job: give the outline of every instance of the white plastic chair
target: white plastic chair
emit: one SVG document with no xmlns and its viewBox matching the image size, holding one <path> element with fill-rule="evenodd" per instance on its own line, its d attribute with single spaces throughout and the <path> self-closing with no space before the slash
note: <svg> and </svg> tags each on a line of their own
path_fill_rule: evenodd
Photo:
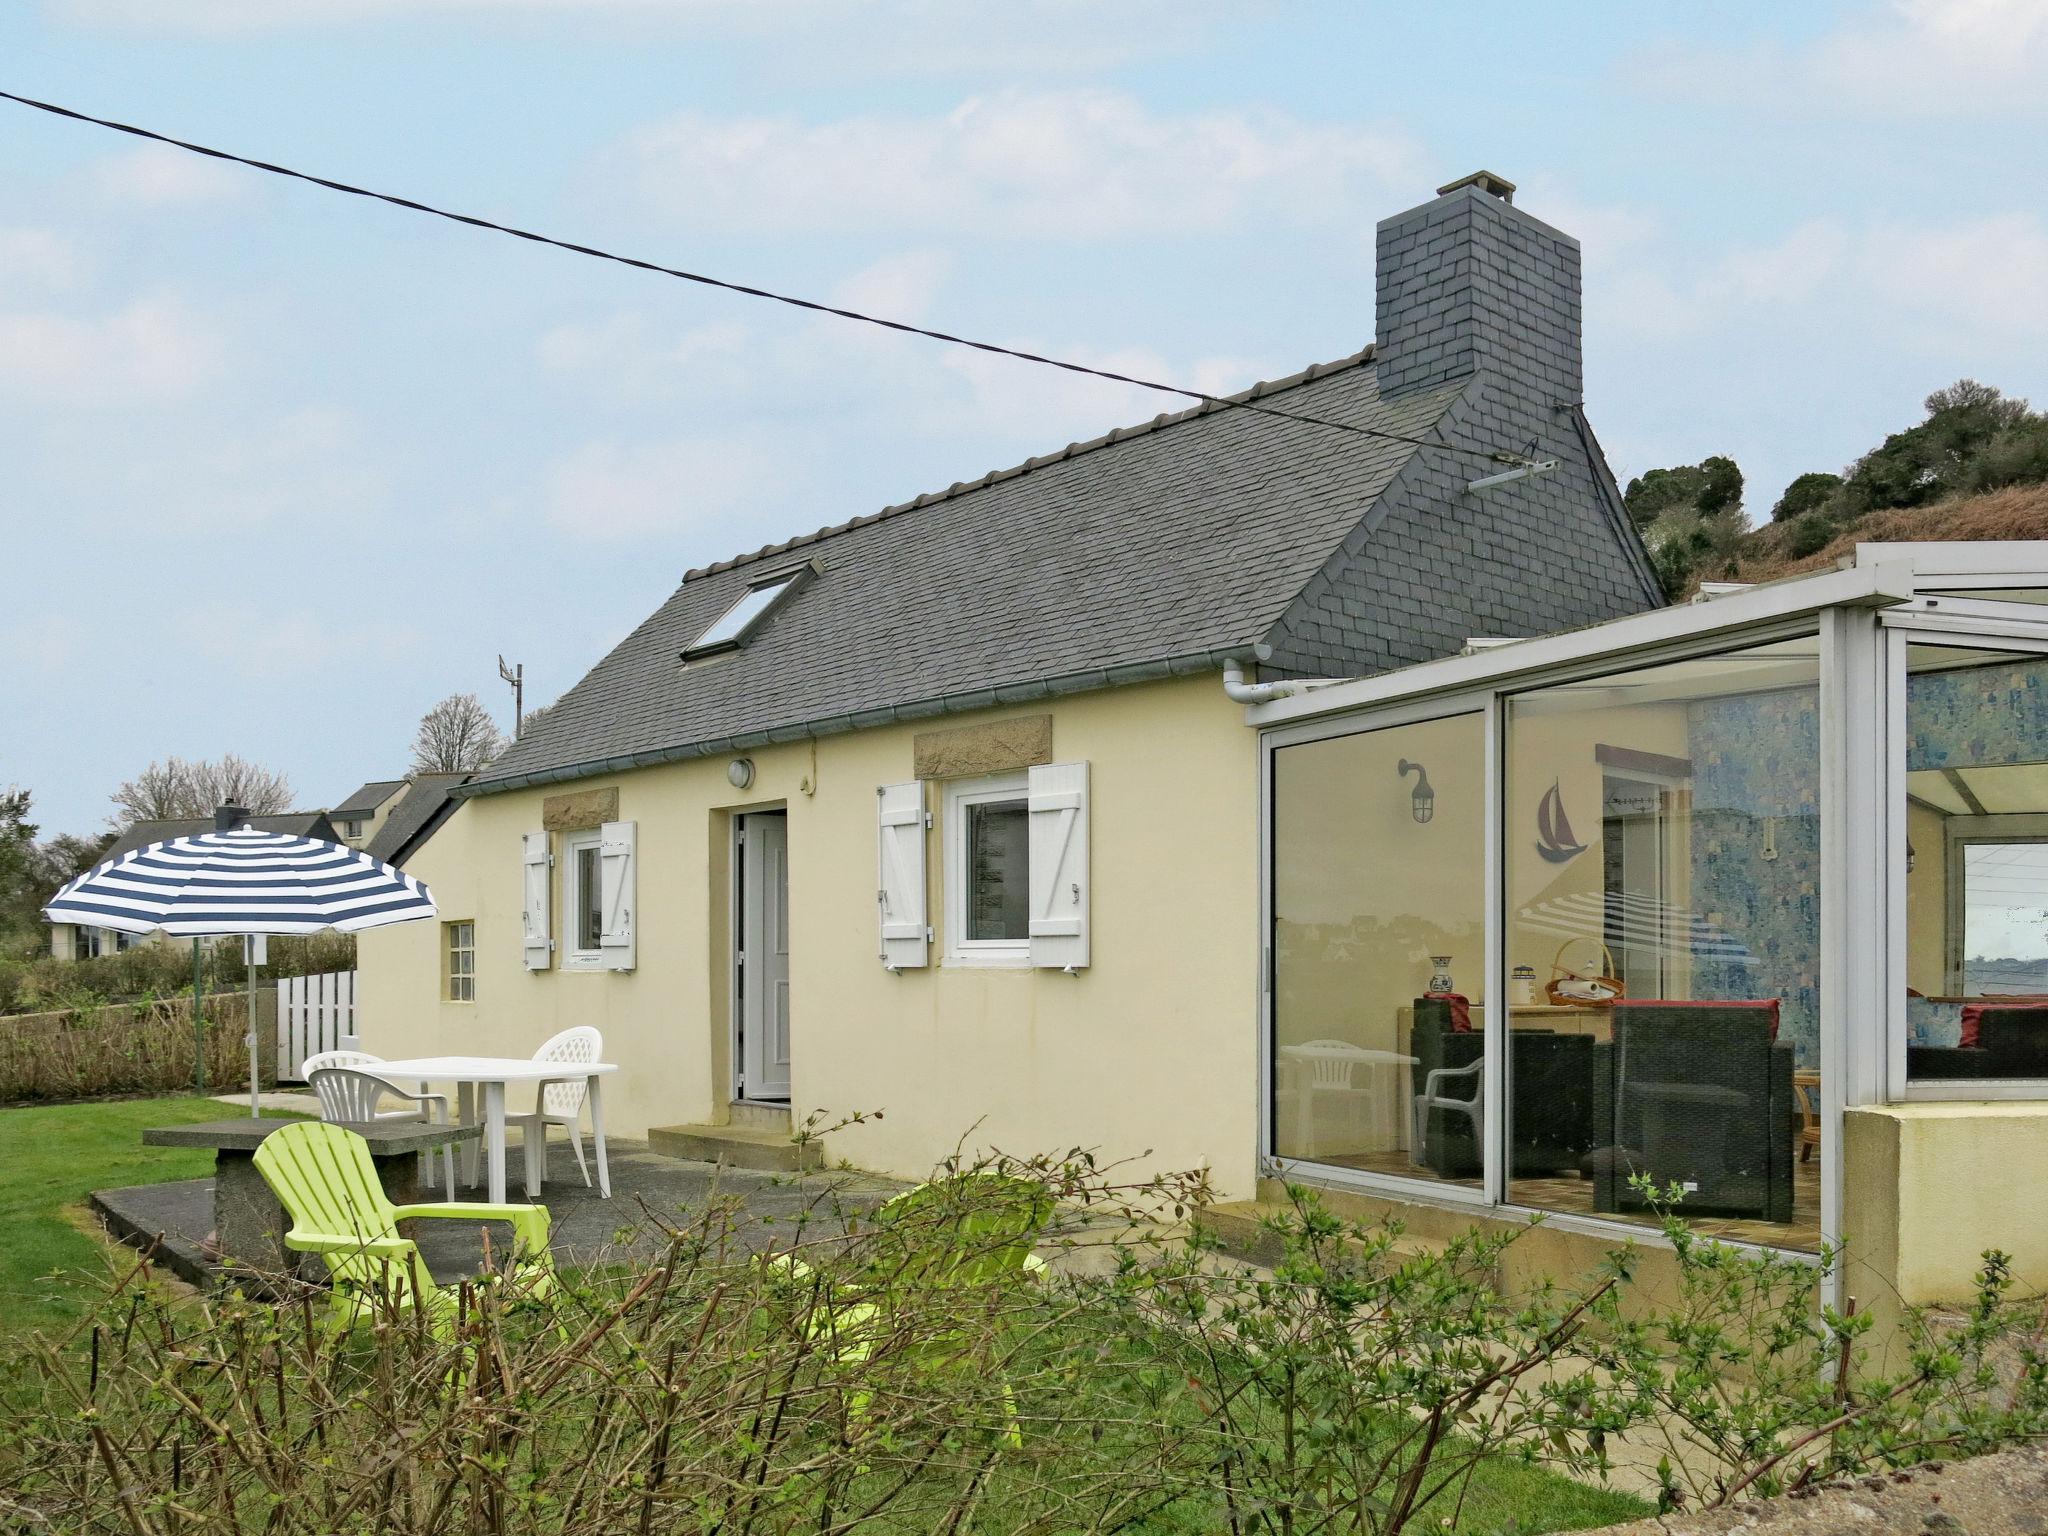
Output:
<svg viewBox="0 0 2048 1536">
<path fill-rule="evenodd" d="M 587 1188 L 591 1180 L 582 1145 L 581 1115 L 587 1092 L 587 1078 L 579 1075 L 541 1085 L 533 1111 L 506 1116 L 508 1129 L 516 1123 L 524 1132 L 527 1191 L 538 1192 L 546 1178 L 548 1125 L 561 1125 L 567 1132 Z M 533 1059 L 573 1067 L 597 1062 L 601 1057 L 602 1035 L 595 1027 L 577 1026 L 553 1036 L 535 1052 Z"/>
<path fill-rule="evenodd" d="M 1301 1155 L 1314 1156 L 1317 1150 L 1316 1105 L 1320 1097 L 1339 1095 L 1363 1111 L 1362 1120 L 1374 1117 L 1370 1095 L 1357 1086 L 1354 1075 L 1359 1066 L 1358 1048 L 1347 1041 L 1321 1038 L 1286 1047 L 1285 1056 L 1293 1072 L 1305 1074 L 1305 1083 L 1297 1079 L 1297 1092 L 1304 1124 L 1296 1129 L 1301 1141 Z"/>
<path fill-rule="evenodd" d="M 446 1096 L 423 1092 L 411 1094 L 364 1070 L 336 1065 L 312 1065 L 307 1072 L 307 1080 L 320 1102 L 323 1121 L 346 1123 L 375 1122 L 450 1123 Z M 444 1166 L 444 1191 L 452 1200 L 456 1194 L 454 1148 L 451 1142 L 440 1148 Z M 413 1102 L 412 1110 L 382 1111 L 379 1103 L 387 1096 Z M 432 1183 L 432 1153 L 420 1153 L 422 1182 Z"/>
<path fill-rule="evenodd" d="M 1485 1082 L 1483 1057 L 1463 1067 L 1434 1069 L 1426 1075 L 1422 1092 L 1414 1097 L 1414 1121 L 1411 1161 L 1416 1166 L 1424 1165 L 1429 1111 L 1435 1109 L 1466 1116 L 1472 1123 L 1475 1143 L 1483 1139 Z M 1468 1077 L 1473 1081 L 1471 1098 L 1459 1098 L 1446 1095 L 1442 1090 L 1443 1083 L 1449 1080 Z"/>
<path fill-rule="evenodd" d="M 301 1070 L 310 1086 L 314 1072 L 335 1068 L 359 1070 L 381 1065 L 385 1058 L 359 1051 L 337 1049 L 317 1053 L 304 1059 Z M 382 1111 L 373 1116 L 356 1117 L 386 1120 L 418 1120 L 427 1117 L 423 1106 L 416 1104 L 412 1107 Z M 333 1120 L 339 1117 L 327 1113 L 323 1099 L 323 1119 Z M 394 1096 L 401 1096 L 398 1090 L 392 1089 Z"/>
</svg>

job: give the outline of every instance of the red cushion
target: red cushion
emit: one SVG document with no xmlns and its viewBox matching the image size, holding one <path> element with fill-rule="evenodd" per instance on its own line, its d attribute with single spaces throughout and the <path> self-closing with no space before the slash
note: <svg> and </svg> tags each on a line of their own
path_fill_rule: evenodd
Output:
<svg viewBox="0 0 2048 1536">
<path fill-rule="evenodd" d="M 1446 1002 L 1449 1006 L 1452 1032 L 1468 1033 L 1473 1031 L 1469 1000 L 1465 995 L 1453 993 L 1431 993 L 1424 994 L 1426 1000 Z"/>
<path fill-rule="evenodd" d="M 1965 1004 L 1961 1010 L 1961 1031 L 1958 1044 L 1961 1048 L 1972 1049 L 1977 1048 L 1979 1043 L 1981 1019 L 1985 1004 Z"/>
<path fill-rule="evenodd" d="M 1626 999 L 1615 1002 L 1615 1009 L 1638 1007 L 1673 1007 L 1719 1009 L 1753 1009 L 1768 1010 L 1770 1038 L 1775 1041 L 1778 1037 L 1781 1004 L 1779 998 L 1756 1000 L 1641 999 Z"/>
<path fill-rule="evenodd" d="M 2000 999 L 1964 1004 L 1961 1010 L 1961 1032 L 1958 1044 L 1960 1048 L 1977 1048 L 1980 1043 L 1980 1030 L 1982 1015 L 1986 1009 L 2041 1011 L 2048 1011 L 2048 1005 L 2034 998 L 2015 998 L 2010 1000 Z"/>
</svg>

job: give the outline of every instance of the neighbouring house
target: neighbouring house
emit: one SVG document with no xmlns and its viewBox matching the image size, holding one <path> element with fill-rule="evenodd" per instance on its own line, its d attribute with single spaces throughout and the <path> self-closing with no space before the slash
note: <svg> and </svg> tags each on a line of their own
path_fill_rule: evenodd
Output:
<svg viewBox="0 0 2048 1536">
<path fill-rule="evenodd" d="M 914 1177 L 959 1143 L 1036 1150 L 1077 1145 L 1211 1170 L 1221 1190 L 1250 1195 L 1260 1166 L 1260 743 L 1241 702 L 1279 679 L 1359 677 L 1459 653 L 1469 639 L 1546 635 L 1658 607 L 1660 591 L 1582 410 L 1579 244 L 1512 203 L 1510 185 L 1481 173 L 1379 226 L 1375 343 L 1212 405 L 1175 412 L 685 575 L 676 591 L 492 766 L 455 790 L 456 808 L 405 864 L 435 892 L 443 922 L 367 932 L 359 940 L 360 1029 L 366 1050 L 529 1052 L 558 1028 L 596 1024 L 623 1073 L 607 1089 L 607 1119 L 625 1134 L 771 1114 L 882 1114 L 830 1138 L 833 1155 Z"/>
<path fill-rule="evenodd" d="M 403 781 L 403 793 L 392 796 L 384 807 L 374 834 L 361 846 L 372 857 L 395 867 L 402 867 L 413 851 L 436 831 L 455 810 L 454 790 L 476 776 L 468 772 L 413 774 Z"/>
<path fill-rule="evenodd" d="M 49 923 L 51 954 L 60 958 L 85 959 L 126 950 L 138 944 L 165 942 L 167 936 L 159 930 L 139 935 L 112 929 L 65 923 Z M 158 842 L 211 832 L 216 828 L 213 817 L 142 820 L 130 824 L 99 858 L 106 863 Z M 327 813 L 301 811 L 247 818 L 244 824 L 253 829 L 339 842 Z"/>
<path fill-rule="evenodd" d="M 409 783 L 407 778 L 366 783 L 327 813 L 335 831 L 335 840 L 359 849 L 366 848 L 399 802 Z"/>
</svg>

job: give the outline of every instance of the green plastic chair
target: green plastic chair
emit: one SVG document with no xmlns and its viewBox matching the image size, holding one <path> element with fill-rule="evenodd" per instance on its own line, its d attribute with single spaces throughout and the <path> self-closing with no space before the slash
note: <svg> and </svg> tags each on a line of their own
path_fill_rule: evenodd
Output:
<svg viewBox="0 0 2048 1536">
<path fill-rule="evenodd" d="M 987 1285 L 1020 1275 L 1036 1278 L 1046 1267 L 1032 1248 L 1054 1213 L 1053 1199 L 1040 1185 L 998 1173 L 981 1172 L 923 1183 L 878 1207 L 849 1278 L 819 1301 L 808 1326 L 811 1337 L 827 1339 L 834 1358 L 843 1365 L 860 1366 L 891 1329 L 891 1316 L 905 1296 L 923 1288 L 960 1288 Z M 941 1369 L 960 1364 L 951 1340 L 937 1336 L 920 1346 L 927 1368 Z M 772 1261 L 792 1281 L 812 1283 L 816 1272 L 793 1254 Z M 849 1417 L 864 1418 L 874 1395 L 864 1386 L 849 1393 Z M 1013 1447 L 1023 1443 L 1015 1406 L 1005 1387 L 1009 1420 L 1004 1438 Z"/>
<path fill-rule="evenodd" d="M 331 1122 L 302 1121 L 274 1131 L 259 1144 L 252 1161 L 292 1220 L 284 1245 L 294 1252 L 321 1254 L 333 1288 L 329 1325 L 342 1329 L 382 1308 L 424 1307 L 437 1322 L 452 1309 L 452 1294 L 434 1286 L 414 1243 L 398 1233 L 398 1222 L 414 1218 L 509 1222 L 515 1234 L 514 1273 L 541 1294 L 552 1287 L 553 1268 L 547 1245 L 551 1217 L 544 1205 L 461 1203 L 394 1206 L 382 1190 L 365 1138 Z"/>
</svg>

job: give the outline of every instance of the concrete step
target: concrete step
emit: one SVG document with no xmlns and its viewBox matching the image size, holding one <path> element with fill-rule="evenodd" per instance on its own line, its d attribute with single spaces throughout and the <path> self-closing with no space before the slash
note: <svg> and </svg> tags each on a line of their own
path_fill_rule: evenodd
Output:
<svg viewBox="0 0 2048 1536">
<path fill-rule="evenodd" d="M 730 1167 L 759 1171 L 791 1173 L 814 1170 L 824 1165 L 823 1148 L 815 1141 L 800 1145 L 790 1139 L 788 1128 L 741 1124 L 715 1125 L 682 1125 L 649 1128 L 648 1141 L 651 1151 L 681 1160 L 722 1163 Z"/>
<path fill-rule="evenodd" d="M 1283 1200 L 1258 1200 L 1215 1204 L 1203 1209 L 1198 1219 L 1221 1240 L 1226 1255 L 1265 1268 L 1272 1268 L 1284 1257 L 1283 1240 L 1263 1227 L 1266 1219 L 1288 1213 L 1292 1208 Z M 1404 1230 L 1392 1248 L 1398 1258 L 1418 1257 L 1427 1253 L 1441 1253 L 1445 1246 L 1440 1239 Z"/>
</svg>

